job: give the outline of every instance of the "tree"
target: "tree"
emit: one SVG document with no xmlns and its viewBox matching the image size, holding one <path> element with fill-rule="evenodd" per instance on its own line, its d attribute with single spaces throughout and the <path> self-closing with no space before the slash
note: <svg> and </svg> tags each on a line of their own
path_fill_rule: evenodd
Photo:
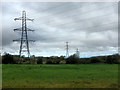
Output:
<svg viewBox="0 0 120 90">
<path fill-rule="evenodd" d="M 100 61 L 98 57 L 92 57 L 91 59 L 91 63 L 99 63 Z"/>
<path fill-rule="evenodd" d="M 117 54 L 113 55 L 107 56 L 106 63 L 111 64 L 120 64 L 120 56 Z"/>
<path fill-rule="evenodd" d="M 61 56 L 59 57 L 61 61 L 64 60 L 65 60 L 65 56 Z"/>
<path fill-rule="evenodd" d="M 79 58 L 75 56 L 77 55 L 74 55 L 76 54 L 72 55 L 66 59 L 66 64 L 78 64 L 78 62 Z"/>
<path fill-rule="evenodd" d="M 50 60 L 48 60 L 47 59 L 46 64 L 52 64 L 54 63 Z"/>
<path fill-rule="evenodd" d="M 14 61 L 13 56 L 8 53 L 5 53 L 5 55 L 3 55 L 2 62 L 4 64 L 16 64 L 15 59 Z"/>
<path fill-rule="evenodd" d="M 66 56 L 60 56 L 59 59 L 59 64 L 66 64 L 65 57 Z"/>
<path fill-rule="evenodd" d="M 0 64 L 2 64 L 2 57 L 0 52 Z"/>
<path fill-rule="evenodd" d="M 90 64 L 91 60 L 88 58 L 80 58 L 78 62 L 80 64 Z"/>
<path fill-rule="evenodd" d="M 42 64 L 43 62 L 42 58 L 38 57 L 37 62 L 37 64 Z"/>
</svg>

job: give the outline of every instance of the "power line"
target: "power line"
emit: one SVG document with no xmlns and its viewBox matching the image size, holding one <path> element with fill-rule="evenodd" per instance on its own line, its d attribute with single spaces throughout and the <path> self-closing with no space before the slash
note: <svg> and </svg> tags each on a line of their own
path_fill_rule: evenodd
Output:
<svg viewBox="0 0 120 90">
<path fill-rule="evenodd" d="M 100 10 L 105 8 L 106 7 L 100 7 L 101 8 L 91 10 L 90 12 L 89 10 L 85 12 L 80 13 L 82 12 L 79 13 L 78 11 L 76 14 L 77 17 L 78 13 L 80 15 L 88 14 L 89 11 L 91 14 L 91 11 Z M 54 13 L 54 15 L 60 15 L 58 16 L 64 15 L 63 10 L 62 12 L 56 13 Z M 71 10 L 67 10 L 65 11 L 65 8 L 64 11 L 65 12 L 71 11 L 69 12 L 74 12 L 72 11 L 76 9 L 72 8 Z M 71 15 L 69 16 L 64 16 L 61 18 L 66 17 L 71 17 L 75 16 L 75 15 Z M 112 5 L 106 6 L 107 7 L 110 7 L 111 9 L 111 6 L 117 5 L 115 4 Z M 53 14 L 52 14 L 50 15 L 49 15 L 50 18 L 52 16 L 53 18 Z M 48 15 L 45 16 L 44 16 L 41 18 L 47 17 L 49 16 Z M 58 9 L 57 12 L 59 11 Z M 77 6 L 77 8 L 78 8 L 78 7 Z M 55 7 L 55 9 L 56 9 L 56 8 Z M 108 9 L 110 8 L 107 8 Z"/>
<path fill-rule="evenodd" d="M 79 19 L 76 21 L 76 23 L 79 21 L 81 22 L 81 21 L 84 22 L 90 20 L 90 19 L 94 19 L 95 18 L 96 19 L 97 18 L 97 19 L 103 18 L 107 16 L 108 17 L 106 14 L 105 15 L 103 14 L 103 15 L 98 15 L 98 16 L 95 16 L 90 18 L 87 18 L 87 19 Z M 62 23 L 62 24 L 59 24 L 54 26 L 62 26 L 63 27 L 63 26 L 69 25 L 69 26 L 74 25 L 74 23 L 68 22 L 68 23 Z M 75 26 L 77 25 L 77 26 L 80 26 L 81 25 L 75 24 Z M 111 12 L 107 13 L 108 14 L 111 15 Z M 50 23 L 52 23 L 51 21 L 48 25 L 52 25 Z M 99 17 L 99 18 L 97 18 L 97 17 Z M 95 17 L 96 17 L 96 18 Z"/>
<path fill-rule="evenodd" d="M 93 19 L 95 18 L 96 19 L 97 17 L 100 17 L 100 16 L 95 16 L 95 17 L 87 18 L 87 19 L 78 19 L 76 22 L 77 23 L 79 21 L 81 22 L 82 21 L 82 22 L 88 21 L 88 20 Z M 68 23 L 63 23 L 63 24 L 55 25 L 55 26 L 62 26 L 62 27 L 69 24 L 69 26 L 74 25 L 74 23 L 68 22 Z M 110 7 L 116 5 L 117 4 L 110 5 L 105 7 Z M 101 15 L 101 18 L 103 18 L 104 16 L 107 16 L 107 15 Z M 80 26 L 81 25 L 75 24 L 75 26 L 77 25 L 77 26 Z M 106 14 L 107 14 L 111 15 L 111 12 Z M 104 7 L 98 8 L 101 9 L 104 8 Z M 52 23 L 52 22 L 49 22 L 49 24 L 48 25 L 50 25 L 50 23 Z M 56 9 L 55 7 L 53 7 L 53 10 L 54 8 Z M 88 13 L 88 12 L 85 12 L 85 13 Z M 63 4 L 62 6 L 64 6 Z M 62 14 L 64 14 L 63 12 Z M 109 9 L 109 8 L 106 8 Z M 60 7 L 59 8 L 60 8 Z M 49 9 L 48 9 L 49 10 Z M 59 11 L 59 10 L 58 10 Z M 72 10 L 71 10 L 72 11 Z M 89 10 L 88 10 L 89 11 Z M 93 10 L 94 11 L 94 10 Z M 60 14 L 60 13 L 59 14 Z M 80 15 L 81 15 L 81 14 Z M 84 15 L 84 14 L 83 15 Z M 50 16 L 49 16 L 50 17 Z M 96 18 L 95 17 L 96 17 Z M 98 18 L 99 19 L 99 18 Z M 48 20 L 48 19 L 47 19 Z"/>
<path fill-rule="evenodd" d="M 53 14 L 55 15 L 64 15 L 64 13 L 63 12 L 67 13 L 67 12 L 73 12 L 73 10 L 77 10 L 78 11 L 78 8 L 80 10 L 81 8 L 78 7 L 74 7 L 74 8 L 72 7 L 72 8 L 68 7 L 67 10 L 63 7 L 64 5 L 62 5 L 62 8 L 63 8 L 61 12 L 59 11 L 59 8 L 61 8 L 61 6 L 57 6 L 52 8 L 52 10 L 56 10 L 56 12 L 55 13 L 53 12 L 53 14 L 49 15 L 49 17 L 54 15 Z M 81 13 L 81 12 L 79 13 L 80 16 L 82 14 L 84 13 L 84 14 L 92 11 L 91 11 L 100 10 L 106 7 L 110 7 L 118 4 L 108 5 L 103 7 L 97 8 L 97 9 L 89 9 L 86 11 Z M 43 12 L 48 12 L 48 10 L 51 10 L 51 8 L 50 9 L 49 8 L 47 10 L 43 10 Z M 92 4 L 86 6 L 92 6 Z M 47 16 L 48 17 L 48 15 L 44 16 L 42 18 Z M 75 14 L 78 15 L 78 12 Z M 70 9 L 69 11 L 68 9 Z M 94 4 L 93 4 L 94 5 Z M 66 5 L 65 5 L 66 6 Z M 57 9 L 57 10 L 56 9 Z M 68 16 L 67 17 L 68 17 Z"/>
<path fill-rule="evenodd" d="M 96 19 L 96 18 L 98 19 L 105 18 L 105 17 L 108 17 L 107 15 L 101 15 L 102 17 L 96 16 L 96 18 L 95 17 L 87 18 L 87 19 L 79 19 L 76 21 L 76 23 L 71 23 L 71 22 L 68 22 L 68 23 L 63 23 L 63 24 L 55 25 L 55 26 L 62 26 L 63 28 L 64 26 L 69 25 L 69 26 L 74 26 L 77 27 L 78 26 L 80 27 L 80 23 L 86 22 L 87 21 L 88 22 L 88 20 L 91 20 L 92 19 L 93 20 L 93 19 Z M 78 24 L 78 21 L 80 21 L 80 23 Z M 97 18 L 97 17 L 99 17 L 99 18 Z M 91 21 L 92 22 L 92 21 Z"/>
<path fill-rule="evenodd" d="M 99 25 L 91 26 L 83 28 L 78 27 L 78 29 L 74 28 L 76 29 L 70 30 L 68 31 L 73 31 L 84 30 L 88 30 L 96 32 L 100 31 L 104 31 L 111 30 L 113 29 L 108 29 L 100 30 L 101 28 L 99 27 L 103 27 L 108 25 L 109 27 L 107 28 L 115 28 L 113 27 L 117 28 L 118 27 L 114 25 L 110 25 L 113 24 L 117 23 L 118 25 L 118 22 L 110 22 L 108 23 L 107 23 Z M 99 30 L 95 29 L 98 28 L 99 28 Z"/>
<path fill-rule="evenodd" d="M 97 32 L 96 27 L 98 28 L 103 27 L 107 25 L 110 26 L 107 28 L 111 28 L 112 26 L 114 29 L 115 25 L 114 26 L 110 24 L 118 23 L 116 22 L 108 22 L 110 23 L 106 23 L 101 25 L 90 26 L 85 28 L 79 28 L 79 30 L 88 30 L 93 31 Z M 101 31 L 105 31 L 108 30 L 104 28 L 104 30 L 101 30 Z M 76 28 L 75 31 L 77 31 Z M 116 26 L 116 28 L 117 28 L 117 27 Z M 91 30 L 91 29 L 92 29 L 93 30 Z M 100 31 L 100 28 L 99 30 Z M 109 30 L 110 30 L 111 29 L 109 29 Z"/>
<path fill-rule="evenodd" d="M 56 15 L 59 15 L 59 16 L 64 15 L 63 17 L 66 18 L 66 17 L 73 17 L 73 16 L 76 16 L 79 15 L 80 17 L 81 15 L 88 14 L 89 11 L 90 13 L 94 11 L 97 11 L 98 10 L 98 11 L 102 9 L 110 9 L 111 8 L 111 6 L 115 6 L 116 4 L 113 4 L 114 5 L 106 6 L 107 8 L 104 7 L 101 7 L 96 9 L 89 10 L 84 12 L 79 12 L 79 10 L 76 10 L 76 8 L 75 9 L 77 13 L 75 13 L 75 15 L 71 15 L 71 14 L 69 14 L 70 16 L 65 16 L 64 13 L 62 13 L 63 11 L 61 13 L 59 12 L 59 13 L 56 13 Z M 74 9 L 70 10 L 69 12 L 73 12 Z M 66 12 L 65 10 L 64 12 Z M 107 7 L 110 7 L 110 8 Z M 68 10 L 67 10 L 68 11 Z M 78 12 L 77 11 L 78 11 Z"/>
</svg>

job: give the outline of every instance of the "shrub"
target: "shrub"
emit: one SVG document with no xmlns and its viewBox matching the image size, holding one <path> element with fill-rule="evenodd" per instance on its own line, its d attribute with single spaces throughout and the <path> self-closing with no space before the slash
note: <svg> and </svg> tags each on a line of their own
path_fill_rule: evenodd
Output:
<svg viewBox="0 0 120 90">
<path fill-rule="evenodd" d="M 100 63 L 100 62 L 99 58 L 95 57 L 92 57 L 91 59 L 91 63 Z"/>
<path fill-rule="evenodd" d="M 60 61 L 59 64 L 66 64 L 66 61 L 64 60 L 62 61 Z"/>
<path fill-rule="evenodd" d="M 43 62 L 42 58 L 38 58 L 37 60 L 37 64 L 42 64 Z"/>
<path fill-rule="evenodd" d="M 90 64 L 91 62 L 92 61 L 88 58 L 83 58 L 79 59 L 78 63 L 81 64 Z"/>
<path fill-rule="evenodd" d="M 78 59 L 75 55 L 76 54 L 72 55 L 66 59 L 66 64 L 78 64 L 79 57 Z"/>
<path fill-rule="evenodd" d="M 50 60 L 48 60 L 47 59 L 46 64 L 52 64 L 54 63 Z"/>
<path fill-rule="evenodd" d="M 3 55 L 2 62 L 4 64 L 16 64 L 15 59 L 14 61 L 13 56 L 8 53 L 5 53 L 5 55 Z"/>
<path fill-rule="evenodd" d="M 111 64 L 120 64 L 120 56 L 117 54 L 113 55 L 107 56 L 106 63 Z"/>
</svg>

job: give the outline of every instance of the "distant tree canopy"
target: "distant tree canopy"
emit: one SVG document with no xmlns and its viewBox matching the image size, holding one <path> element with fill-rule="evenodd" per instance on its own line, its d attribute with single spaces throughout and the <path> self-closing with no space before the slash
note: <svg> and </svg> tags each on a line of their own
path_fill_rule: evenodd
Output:
<svg viewBox="0 0 120 90">
<path fill-rule="evenodd" d="M 63 58 L 55 56 L 53 56 L 49 57 L 46 61 L 46 64 L 59 64 L 62 59 L 63 61 Z"/>
<path fill-rule="evenodd" d="M 92 64 L 93 63 L 100 63 L 100 61 L 101 63 L 100 58 L 96 57 L 91 57 L 90 59 Z"/>
<path fill-rule="evenodd" d="M 78 64 L 78 62 L 79 58 L 75 56 L 77 55 L 74 55 L 76 54 L 72 55 L 66 59 L 66 64 Z"/>
<path fill-rule="evenodd" d="M 87 58 L 80 58 L 76 57 L 76 56 L 75 54 L 70 56 L 71 57 L 66 58 L 63 56 L 57 57 L 59 56 L 44 57 L 29 57 L 31 58 L 23 57 L 21 58 L 17 55 L 10 55 L 9 53 L 5 53 L 2 57 L 2 63 L 5 64 L 92 64 L 99 63 L 114 64 L 120 64 L 120 55 L 118 54 L 111 55 L 105 56 L 99 56 Z"/>
<path fill-rule="evenodd" d="M 2 64 L 2 57 L 0 52 L 0 64 Z"/>
<path fill-rule="evenodd" d="M 106 61 L 105 63 L 112 64 L 120 64 L 120 55 L 116 54 L 114 55 L 107 56 Z"/>
<path fill-rule="evenodd" d="M 37 59 L 37 64 L 42 64 L 43 63 L 43 59 L 39 57 Z"/>
</svg>

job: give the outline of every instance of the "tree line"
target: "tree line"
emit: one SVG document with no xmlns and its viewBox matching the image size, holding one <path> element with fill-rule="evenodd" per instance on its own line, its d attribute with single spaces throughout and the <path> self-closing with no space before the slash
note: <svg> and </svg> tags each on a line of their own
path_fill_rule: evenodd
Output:
<svg viewBox="0 0 120 90">
<path fill-rule="evenodd" d="M 33 56 L 29 58 L 28 57 L 24 57 L 24 56 L 20 58 L 19 55 L 12 55 L 8 53 L 6 53 L 2 56 L 1 55 L 0 57 L 2 57 L 2 65 L 3 64 L 94 64 L 98 63 L 113 64 L 120 64 L 120 55 L 118 54 L 111 55 L 105 56 L 98 56 L 87 58 L 80 58 L 76 57 L 76 56 L 75 54 L 70 56 L 67 58 L 65 58 L 65 56 L 56 57 L 58 56 L 43 57 L 37 57 Z"/>
</svg>

